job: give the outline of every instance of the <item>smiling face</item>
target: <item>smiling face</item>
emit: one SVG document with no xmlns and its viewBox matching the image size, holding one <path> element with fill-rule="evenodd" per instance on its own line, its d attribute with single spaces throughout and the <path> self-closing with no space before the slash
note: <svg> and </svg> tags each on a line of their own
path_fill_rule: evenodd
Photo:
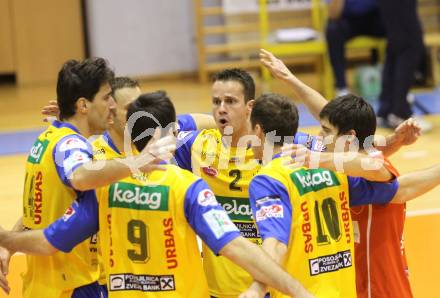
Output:
<svg viewBox="0 0 440 298">
<path fill-rule="evenodd" d="M 247 133 L 249 118 L 252 106 L 252 100 L 245 102 L 244 88 L 240 82 L 231 80 L 225 81 L 215 81 L 212 88 L 212 93 L 213 115 L 216 122 L 217 126 L 222 134 L 227 126 L 231 126 L 233 129 L 233 135 L 243 135 Z"/>
</svg>

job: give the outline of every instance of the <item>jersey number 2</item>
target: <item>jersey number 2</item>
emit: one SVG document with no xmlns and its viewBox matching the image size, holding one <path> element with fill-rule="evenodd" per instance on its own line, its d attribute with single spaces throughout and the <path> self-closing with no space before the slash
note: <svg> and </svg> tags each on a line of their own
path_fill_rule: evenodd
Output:
<svg viewBox="0 0 440 298">
<path fill-rule="evenodd" d="M 240 170 L 236 169 L 229 171 L 229 176 L 231 177 L 235 177 L 235 178 L 229 185 L 229 189 L 233 191 L 240 191 L 242 190 L 241 187 L 240 187 L 236 185 L 241 178 L 241 174 Z"/>
</svg>

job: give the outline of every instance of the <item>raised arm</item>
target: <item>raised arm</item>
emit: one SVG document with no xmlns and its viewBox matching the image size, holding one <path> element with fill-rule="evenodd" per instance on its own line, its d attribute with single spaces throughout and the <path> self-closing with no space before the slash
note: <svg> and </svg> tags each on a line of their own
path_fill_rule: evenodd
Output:
<svg viewBox="0 0 440 298">
<path fill-rule="evenodd" d="M 301 81 L 291 72 L 281 60 L 274 56 L 271 52 L 261 49 L 259 54 L 261 63 L 271 72 L 274 77 L 282 81 L 292 88 L 296 98 L 304 103 L 315 119 L 319 120 L 319 113 L 327 103 L 327 100 L 318 92 L 312 88 L 308 86 Z"/>
<path fill-rule="evenodd" d="M 417 121 L 413 118 L 409 118 L 398 126 L 393 133 L 387 136 L 384 144 L 379 144 L 379 142 L 375 142 L 375 147 L 379 150 L 381 150 L 384 156 L 388 157 L 395 153 L 403 146 L 411 145 L 417 141 L 421 134 L 421 129 Z"/>
</svg>

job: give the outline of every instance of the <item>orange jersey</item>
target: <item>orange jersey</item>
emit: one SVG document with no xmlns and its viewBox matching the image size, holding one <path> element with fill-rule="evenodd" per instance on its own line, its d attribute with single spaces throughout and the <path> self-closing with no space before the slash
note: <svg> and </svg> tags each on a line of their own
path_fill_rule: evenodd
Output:
<svg viewBox="0 0 440 298">
<path fill-rule="evenodd" d="M 388 204 L 384 205 L 370 205 L 351 207 L 351 213 L 353 222 L 355 245 L 356 285 L 358 298 L 373 298 L 396 297 L 402 298 L 413 297 L 408 278 L 408 268 L 405 255 L 403 235 L 406 210 L 406 204 Z M 392 165 L 389 160 L 385 159 L 384 164 L 390 172 L 396 176 L 400 175 Z"/>
</svg>

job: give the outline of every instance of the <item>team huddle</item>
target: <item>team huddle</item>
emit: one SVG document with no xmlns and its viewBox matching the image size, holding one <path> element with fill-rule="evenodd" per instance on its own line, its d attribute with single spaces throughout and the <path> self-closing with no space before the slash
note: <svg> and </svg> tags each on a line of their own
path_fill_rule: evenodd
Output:
<svg viewBox="0 0 440 298">
<path fill-rule="evenodd" d="M 285 82 L 321 123 L 320 137 L 298 132 L 299 115 L 295 104 L 287 97 L 272 92 L 256 97 L 254 80 L 245 70 L 227 69 L 214 75 L 212 89 L 212 115 L 196 114 L 177 115 L 171 99 L 164 90 L 143 94 L 137 82 L 127 77 L 117 77 L 102 58 L 66 62 L 58 74 L 57 101 L 44 108 L 44 112 L 58 117 L 36 140 L 27 158 L 23 200 L 23 215 L 11 231 L 0 230 L 0 287 L 9 292 L 5 269 L 11 254 L 22 252 L 27 254 L 27 269 L 23 283 L 23 297 L 334 297 L 412 297 L 402 240 L 406 203 L 440 184 L 440 165 L 400 176 L 387 158 L 401 147 L 415 142 L 420 133 L 416 122 L 410 118 L 384 139 L 375 138 L 376 116 L 370 104 L 357 95 L 345 95 L 329 101 L 296 78 L 283 63 L 269 52 L 261 49 L 260 60 L 276 78 Z M 203 241 L 200 253 L 197 237 Z"/>
</svg>

